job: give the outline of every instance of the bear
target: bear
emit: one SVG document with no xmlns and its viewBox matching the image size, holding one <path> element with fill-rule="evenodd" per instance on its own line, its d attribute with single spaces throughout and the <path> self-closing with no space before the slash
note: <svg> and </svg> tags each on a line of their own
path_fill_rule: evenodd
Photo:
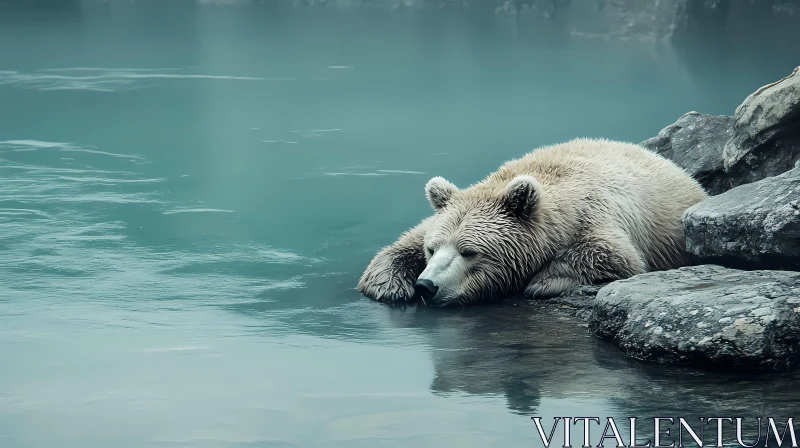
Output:
<svg viewBox="0 0 800 448">
<path fill-rule="evenodd" d="M 623 279 L 649 271 L 672 269 L 690 264 L 690 257 L 685 248 L 682 214 L 686 209 L 708 197 L 702 186 L 673 162 L 636 144 L 603 139 L 579 138 L 535 149 L 519 158 L 508 161 L 486 178 L 462 190 L 440 176 L 427 181 L 425 192 L 434 213 L 375 255 L 358 282 L 357 290 L 371 299 L 382 302 L 410 302 L 419 299 L 428 306 L 464 305 L 496 300 L 523 292 L 527 298 L 551 298 L 575 286 L 595 284 Z"/>
</svg>

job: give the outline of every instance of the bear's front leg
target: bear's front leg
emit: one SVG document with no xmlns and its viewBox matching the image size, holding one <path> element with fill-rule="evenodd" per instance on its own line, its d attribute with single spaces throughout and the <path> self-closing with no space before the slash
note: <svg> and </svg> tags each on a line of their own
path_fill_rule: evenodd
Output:
<svg viewBox="0 0 800 448">
<path fill-rule="evenodd" d="M 616 230 L 597 230 L 590 235 L 582 238 L 572 246 L 559 253 L 532 278 L 525 290 L 525 295 L 530 298 L 545 299 L 554 297 L 574 287 L 627 278 L 647 271 L 645 263 L 626 235 Z"/>
<path fill-rule="evenodd" d="M 418 225 L 401 236 L 396 243 L 381 250 L 373 259 L 363 274 L 356 289 L 366 296 L 374 300 L 392 302 L 402 300 L 410 300 L 414 295 L 414 284 L 426 265 L 424 250 L 424 236 L 427 228 L 432 218 L 428 218 Z"/>
<path fill-rule="evenodd" d="M 579 275 L 561 262 L 557 261 L 553 261 L 545 265 L 532 279 L 525 289 L 525 296 L 529 298 L 541 299 L 545 299 L 554 297 L 569 289 L 582 284 Z"/>
</svg>

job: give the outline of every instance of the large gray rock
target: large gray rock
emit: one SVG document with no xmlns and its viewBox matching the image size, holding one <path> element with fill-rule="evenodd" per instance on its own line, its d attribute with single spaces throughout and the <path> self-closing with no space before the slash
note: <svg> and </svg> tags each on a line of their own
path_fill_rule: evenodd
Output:
<svg viewBox="0 0 800 448">
<path fill-rule="evenodd" d="M 800 67 L 797 67 L 789 76 L 759 89 L 748 97 L 735 111 L 734 135 L 725 146 L 723 154 L 724 166 L 729 175 L 741 179 L 740 184 L 755 181 L 782 173 L 790 169 L 800 157 Z"/>
<path fill-rule="evenodd" d="M 740 186 L 690 207 L 683 215 L 687 250 L 695 257 L 698 263 L 713 263 L 733 267 L 763 269 L 800 269 L 800 166 L 778 176 Z"/>
<path fill-rule="evenodd" d="M 790 76 L 761 88 L 752 94 L 737 108 L 734 116 L 714 116 L 690 111 L 673 124 L 661 130 L 656 137 L 643 141 L 641 145 L 660 154 L 676 163 L 699 181 L 711 195 L 717 195 L 732 188 L 786 172 L 800 159 L 800 66 Z"/>
<path fill-rule="evenodd" d="M 679 363 L 714 369 L 750 371 L 785 371 L 800 366 L 800 272 L 778 271 L 739 271 L 712 265 L 702 265 L 667 271 L 653 272 L 614 282 L 602 288 L 595 299 L 589 323 L 590 330 L 617 345 L 626 355 L 637 359 L 666 363 Z"/>
<path fill-rule="evenodd" d="M 700 182 L 712 196 L 728 190 L 731 185 L 724 169 L 722 154 L 726 143 L 733 135 L 733 126 L 734 118 L 730 116 L 718 116 L 703 114 L 696 112 L 689 112 L 681 117 L 674 123 L 661 130 L 657 136 L 644 141 L 641 145 L 671 160 Z"/>
</svg>

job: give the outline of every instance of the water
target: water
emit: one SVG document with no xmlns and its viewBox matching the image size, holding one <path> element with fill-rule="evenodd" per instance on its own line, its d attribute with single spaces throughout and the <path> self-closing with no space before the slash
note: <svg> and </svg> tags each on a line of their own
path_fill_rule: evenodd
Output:
<svg viewBox="0 0 800 448">
<path fill-rule="evenodd" d="M 688 110 L 728 115 L 753 89 L 787 75 L 796 62 L 784 55 L 727 53 L 722 64 L 700 69 L 669 48 L 560 39 L 544 28 L 530 35 L 516 30 L 513 23 L 480 21 L 467 17 L 385 17 L 375 13 L 336 15 L 279 12 L 265 7 L 199 8 L 87 5 L 0 14 L 0 328 L 0 447 L 206 447 L 541 446 L 530 416 L 617 416 L 790 416 L 796 405 L 796 375 L 741 376 L 654 366 L 626 360 L 577 321 L 546 315 L 520 302 L 461 309 L 395 309 L 363 299 L 353 288 L 373 253 L 430 213 L 422 191 L 425 181 L 437 174 L 463 187 L 534 147 L 583 135 L 641 142 Z"/>
</svg>

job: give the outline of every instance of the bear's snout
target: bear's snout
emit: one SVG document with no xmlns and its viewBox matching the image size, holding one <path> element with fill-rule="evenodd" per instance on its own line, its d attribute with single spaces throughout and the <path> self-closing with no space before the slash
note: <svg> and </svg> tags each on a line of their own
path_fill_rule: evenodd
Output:
<svg viewBox="0 0 800 448">
<path fill-rule="evenodd" d="M 415 284 L 414 288 L 416 293 L 421 297 L 423 301 L 427 301 L 431 300 L 435 296 L 439 289 L 431 280 L 427 279 L 418 279 Z"/>
</svg>

